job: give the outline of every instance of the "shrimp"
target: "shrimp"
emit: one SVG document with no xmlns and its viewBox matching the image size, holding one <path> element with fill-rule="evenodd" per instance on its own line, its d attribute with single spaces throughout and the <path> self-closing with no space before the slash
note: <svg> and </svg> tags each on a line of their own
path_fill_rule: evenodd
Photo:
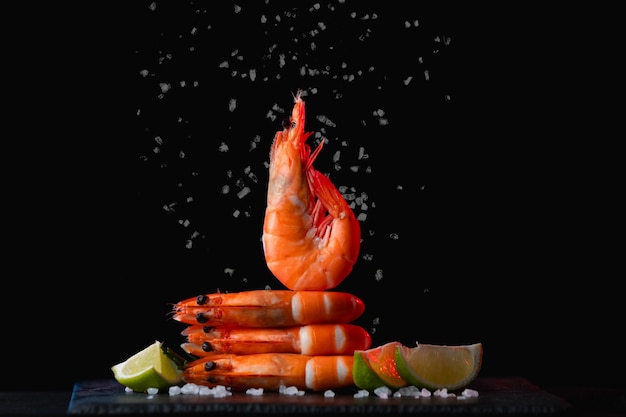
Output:
<svg viewBox="0 0 626 417">
<path fill-rule="evenodd" d="M 318 323 L 348 323 L 360 317 L 365 309 L 363 301 L 356 296 L 346 292 L 324 291 L 259 290 L 252 290 L 230 293 L 203 294 L 193 298 L 185 299 L 173 305 L 173 319 L 191 325 L 244 327 L 285 327 Z"/>
<path fill-rule="evenodd" d="M 214 353 L 188 363 L 183 372 L 183 380 L 187 383 L 192 383 L 212 387 L 219 385 L 229 386 L 235 390 L 241 390 L 253 387 L 271 390 L 279 390 L 281 386 L 294 386 L 303 390 L 309 389 L 315 391 L 354 386 L 352 374 L 353 355 L 339 355 L 313 356 L 294 353 L 261 353 L 242 355 L 218 353 Z"/>
<path fill-rule="evenodd" d="M 298 353 L 306 355 L 352 355 L 355 350 L 366 350 L 371 346 L 372 340 L 370 334 L 362 327 L 352 324 L 312 324 L 308 325 L 279 328 L 245 328 L 209 327 L 198 325 L 189 326 L 181 333 L 188 339 L 181 346 L 186 352 L 197 357 L 207 356 L 213 352 L 241 354 L 262 353 Z"/>
<path fill-rule="evenodd" d="M 270 152 L 269 179 L 266 210 L 264 220 L 262 240 L 266 264 L 275 277 L 289 289 L 297 291 L 332 289 L 341 283 L 352 270 L 359 253 L 361 236 L 360 225 L 348 203 L 327 176 L 313 168 L 313 163 L 323 146 L 323 140 L 313 153 L 306 141 L 313 132 L 305 132 L 305 104 L 298 90 L 290 119 L 290 125 L 283 130 L 276 132 Z"/>
</svg>

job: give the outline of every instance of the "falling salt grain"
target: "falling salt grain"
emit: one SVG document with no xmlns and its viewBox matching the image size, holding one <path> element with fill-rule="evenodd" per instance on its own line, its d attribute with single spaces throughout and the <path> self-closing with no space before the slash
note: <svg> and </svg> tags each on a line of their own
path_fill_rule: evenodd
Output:
<svg viewBox="0 0 626 417">
<path fill-rule="evenodd" d="M 154 11 L 156 8 L 156 2 L 152 2 L 148 7 L 151 11 Z"/>
<path fill-rule="evenodd" d="M 334 391 L 330 390 L 326 390 L 323 394 L 325 398 L 334 398 L 335 396 L 335 395 Z"/>
<path fill-rule="evenodd" d="M 237 102 L 237 100 L 233 98 L 232 97 L 229 101 L 229 111 L 233 112 L 235 110 Z"/>
<path fill-rule="evenodd" d="M 131 388 L 127 387 L 125 387 L 125 391 L 127 394 L 134 393 L 134 392 Z"/>
<path fill-rule="evenodd" d="M 238 198 L 241 199 L 245 197 L 245 196 L 251 192 L 251 190 L 249 187 L 245 187 L 237 193 Z"/>
</svg>

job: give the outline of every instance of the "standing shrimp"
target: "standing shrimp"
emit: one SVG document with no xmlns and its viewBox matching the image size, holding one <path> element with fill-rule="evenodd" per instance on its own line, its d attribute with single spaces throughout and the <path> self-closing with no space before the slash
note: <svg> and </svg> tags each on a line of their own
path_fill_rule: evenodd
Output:
<svg viewBox="0 0 626 417">
<path fill-rule="evenodd" d="M 197 357 L 207 356 L 215 352 L 241 354 L 280 352 L 281 353 L 300 353 L 306 355 L 351 355 L 356 350 L 367 350 L 371 345 L 372 339 L 368 332 L 362 327 L 352 324 L 332 324 L 315 324 L 277 328 L 212 327 L 197 325 L 188 326 L 182 333 L 188 340 L 180 346 L 188 353 Z"/>
<path fill-rule="evenodd" d="M 237 390 L 247 389 L 253 387 L 271 390 L 279 390 L 280 386 L 295 386 L 300 390 L 310 389 L 316 391 L 354 386 L 352 374 L 353 362 L 353 355 L 340 355 L 312 356 L 293 353 L 261 353 L 241 355 L 218 353 L 213 353 L 187 364 L 183 376 L 185 382 L 208 386 L 225 385 Z"/>
<path fill-rule="evenodd" d="M 335 288 L 351 271 L 357 259 L 360 248 L 360 225 L 348 203 L 327 176 L 313 168 L 313 163 L 323 146 L 323 140 L 313 153 L 306 141 L 312 132 L 305 132 L 305 104 L 299 91 L 296 95 L 289 126 L 275 134 L 270 154 L 269 180 L 262 241 L 267 266 L 277 279 L 291 290 L 325 290 Z"/>
<path fill-rule="evenodd" d="M 350 293 L 331 291 L 254 290 L 240 292 L 204 294 L 175 303 L 173 310 L 173 319 L 191 325 L 245 327 L 284 327 L 317 323 L 348 323 L 360 317 L 365 309 L 363 301 Z"/>
</svg>

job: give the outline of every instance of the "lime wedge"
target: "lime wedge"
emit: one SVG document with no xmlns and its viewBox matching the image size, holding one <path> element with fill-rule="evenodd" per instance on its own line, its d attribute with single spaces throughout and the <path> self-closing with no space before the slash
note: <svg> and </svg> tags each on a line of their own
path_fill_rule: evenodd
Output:
<svg viewBox="0 0 626 417">
<path fill-rule="evenodd" d="M 385 383 L 371 367 L 366 357 L 365 351 L 355 351 L 354 356 L 352 374 L 354 383 L 358 388 L 372 391 L 380 387 L 385 386 Z"/>
<path fill-rule="evenodd" d="M 146 392 L 148 388 L 165 389 L 178 384 L 182 381 L 182 370 L 180 370 L 175 361 L 166 355 L 162 342 L 156 340 L 155 342 L 127 359 L 111 368 L 115 378 L 119 383 L 131 389 L 136 392 Z"/>
<path fill-rule="evenodd" d="M 395 354 L 396 365 L 399 375 L 409 384 L 421 388 L 433 390 L 444 388 L 451 390 L 464 388 L 476 378 L 481 368 L 483 349 L 481 343 L 467 345 L 453 346 L 441 345 L 419 344 L 415 347 L 411 348 L 404 346 L 397 347 Z"/>
<path fill-rule="evenodd" d="M 371 369 L 377 374 L 387 387 L 392 388 L 400 388 L 407 385 L 406 381 L 400 376 L 396 368 L 395 353 L 398 347 L 403 345 L 399 342 L 395 341 L 384 344 L 378 347 L 363 351 L 365 357 Z"/>
</svg>

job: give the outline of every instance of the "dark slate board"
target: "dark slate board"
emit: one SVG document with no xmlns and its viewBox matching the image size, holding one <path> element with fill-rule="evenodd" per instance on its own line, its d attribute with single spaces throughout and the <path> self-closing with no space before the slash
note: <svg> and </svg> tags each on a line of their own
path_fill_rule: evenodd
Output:
<svg viewBox="0 0 626 417">
<path fill-rule="evenodd" d="M 477 390 L 480 397 L 461 400 L 451 397 L 410 398 L 406 397 L 382 399 L 372 393 L 366 398 L 353 398 L 358 389 L 337 390 L 335 398 L 327 398 L 320 392 L 308 392 L 303 396 L 281 395 L 275 392 L 266 392 L 261 396 L 251 396 L 241 392 L 225 398 L 216 398 L 211 396 L 185 395 L 170 396 L 167 392 L 154 395 L 125 392 L 123 387 L 114 380 L 103 380 L 83 381 L 75 384 L 68 410 L 69 415 L 86 415 L 181 414 L 247 415 L 253 416 L 278 415 L 294 415 L 307 416 L 316 414 L 331 415 L 347 414 L 354 415 L 443 415 L 447 414 L 496 415 L 542 415 L 559 414 L 571 410 L 571 405 L 561 398 L 541 390 L 524 378 L 478 378 L 469 388 Z"/>
</svg>

